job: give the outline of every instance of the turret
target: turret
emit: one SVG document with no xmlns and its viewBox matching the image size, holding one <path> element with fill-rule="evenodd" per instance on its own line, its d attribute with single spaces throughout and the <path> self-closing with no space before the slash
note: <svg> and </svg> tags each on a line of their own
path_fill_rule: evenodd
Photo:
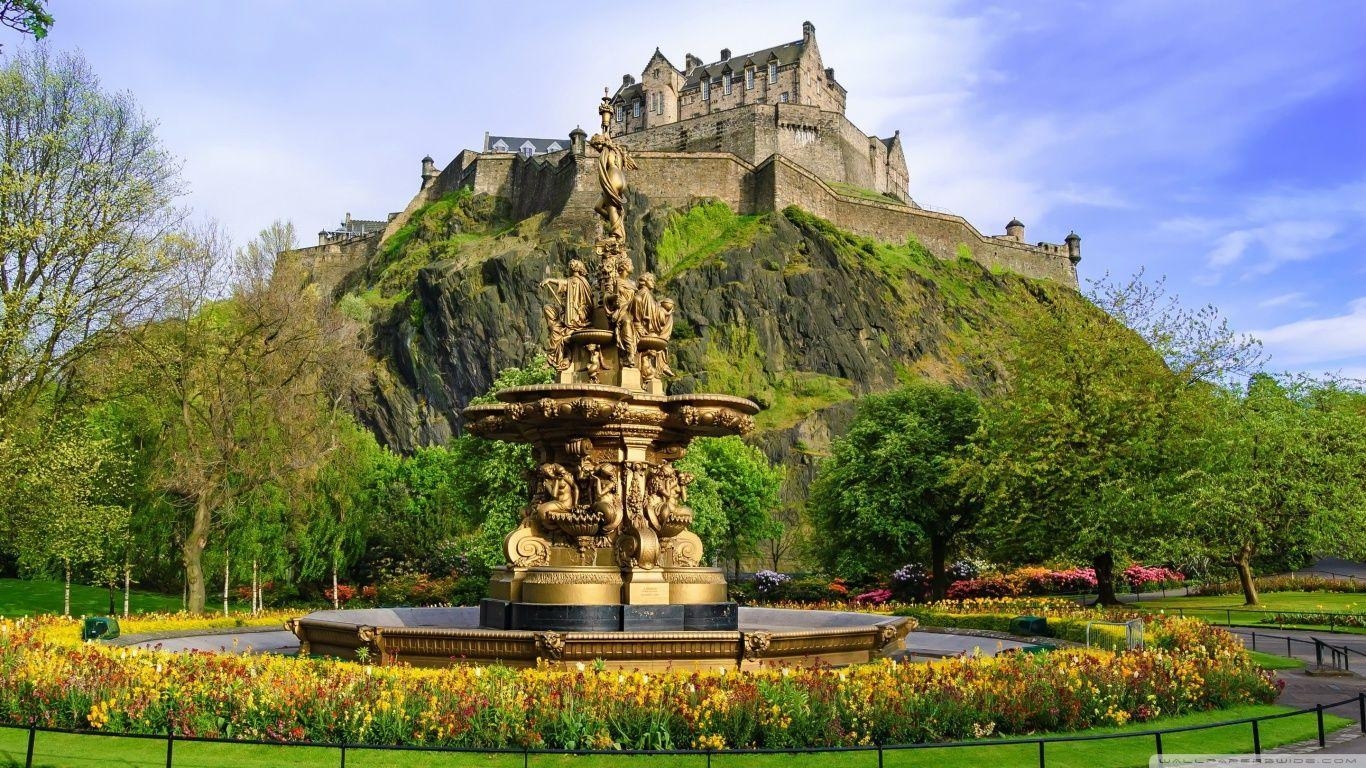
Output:
<svg viewBox="0 0 1366 768">
<path fill-rule="evenodd" d="M 802 26 L 803 32 L 803 43 L 809 43 L 814 38 L 815 26 L 810 21 L 805 21 Z"/>
<path fill-rule="evenodd" d="M 1081 238 L 1072 230 L 1065 239 L 1069 259 L 1075 266 L 1081 259 L 1081 255 L 1080 246 Z"/>
<path fill-rule="evenodd" d="M 1006 226 L 1006 236 L 1012 238 L 1019 242 L 1023 242 L 1025 235 L 1025 225 L 1016 218 L 1013 218 Z"/>
<path fill-rule="evenodd" d="M 569 136 L 573 155 L 577 157 L 583 157 L 586 153 L 586 144 L 587 134 L 579 125 L 570 132 Z"/>
<path fill-rule="evenodd" d="M 439 172 L 435 165 L 433 158 L 429 155 L 422 158 L 422 185 L 424 188 L 437 178 Z"/>
</svg>

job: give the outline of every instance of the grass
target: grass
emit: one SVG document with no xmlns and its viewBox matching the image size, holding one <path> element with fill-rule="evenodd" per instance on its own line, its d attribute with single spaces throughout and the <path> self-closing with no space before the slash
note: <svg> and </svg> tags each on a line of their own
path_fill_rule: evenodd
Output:
<svg viewBox="0 0 1366 768">
<path fill-rule="evenodd" d="M 1180 612 L 1185 615 L 1206 619 L 1212 623 L 1228 623 L 1267 627 L 1276 627 L 1281 625 L 1261 623 L 1261 619 L 1270 617 L 1268 612 L 1291 612 L 1363 614 L 1366 602 L 1361 594 L 1326 592 L 1268 592 L 1259 595 L 1261 602 L 1256 606 L 1245 606 L 1241 595 L 1228 595 L 1201 597 L 1175 597 L 1141 601 L 1133 605 L 1148 611 Z M 1284 628 L 1329 629 L 1330 625 L 1321 623 L 1285 623 Z M 1366 629 L 1351 627 L 1346 628 L 1336 624 L 1331 628 L 1341 631 L 1366 633 Z"/>
<path fill-rule="evenodd" d="M 667 282 L 683 272 L 703 265 L 724 251 L 749 247 L 765 227 L 760 216 L 736 214 L 725 202 L 709 200 L 695 205 L 683 212 L 673 215 L 658 244 L 656 252 L 660 283 Z"/>
<path fill-rule="evenodd" d="M 63 583 L 59 581 L 0 579 L 0 616 L 14 617 L 41 614 L 60 614 L 63 606 Z M 107 588 L 73 584 L 71 588 L 71 611 L 73 616 L 107 614 L 109 604 Z M 181 597 L 134 590 L 130 598 L 130 609 L 134 612 L 174 612 L 182 609 Z M 123 596 L 120 590 L 115 592 L 115 605 L 118 612 L 122 612 Z"/>
<path fill-rule="evenodd" d="M 1265 670 L 1303 669 L 1306 664 L 1303 660 L 1249 650 L 1248 654 L 1250 658 L 1256 665 Z"/>
<path fill-rule="evenodd" d="M 39 733 L 35 742 L 35 766 L 46 768 L 116 768 L 165 764 L 166 741 L 158 739 L 137 739 L 87 735 Z M 179 768 L 273 768 L 282 764 L 296 768 L 334 768 L 340 764 L 339 750 L 326 748 L 175 742 L 172 763 Z M 1002 767 L 1038 765 L 1036 744 L 885 750 L 885 766 L 932 766 L 936 768 L 965 768 L 989 764 Z M 1047 766 L 1059 768 L 1121 768 L 1146 766 L 1155 746 L 1152 736 L 1126 739 L 1050 744 L 1046 747 Z M 346 761 L 348 768 L 480 766 L 498 768 L 524 765 L 522 754 L 500 755 L 349 749 Z M 714 752 L 709 763 L 717 768 L 758 768 L 818 765 L 836 768 L 869 768 L 878 764 L 876 751 L 811 754 L 752 755 L 741 752 Z M 648 756 L 532 755 L 526 765 L 541 767 L 701 768 L 709 764 L 706 755 Z M 1250 724 L 1163 736 L 1165 753 L 1239 753 L 1252 751 Z M 1207 712 L 1117 728 L 1093 729 L 1088 734 L 1121 733 L 1225 721 L 1286 711 L 1282 706 L 1262 705 Z M 1260 727 L 1263 748 L 1314 738 L 1317 730 L 1313 713 L 1265 722 Z M 0 767 L 24 765 L 27 733 L 21 729 L 0 729 Z M 1345 718 L 1326 716 L 1325 722 L 1330 731 L 1353 723 Z"/>
</svg>

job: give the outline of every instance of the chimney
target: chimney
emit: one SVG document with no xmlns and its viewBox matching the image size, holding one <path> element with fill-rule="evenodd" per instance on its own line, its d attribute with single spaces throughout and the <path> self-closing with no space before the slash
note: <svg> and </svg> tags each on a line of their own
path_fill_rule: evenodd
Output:
<svg viewBox="0 0 1366 768">
<path fill-rule="evenodd" d="M 720 61 L 728 61 L 731 57 L 731 50 L 728 48 L 722 48 L 720 54 Z"/>
<path fill-rule="evenodd" d="M 827 81 L 831 83 L 835 83 L 835 71 L 833 67 L 829 67 L 824 70 L 826 75 Z"/>
<path fill-rule="evenodd" d="M 685 75 L 694 69 L 703 65 L 702 60 L 696 56 L 688 52 L 685 56 Z"/>
<path fill-rule="evenodd" d="M 811 22 L 805 21 L 802 26 L 803 32 L 803 42 L 806 43 L 811 41 L 814 37 L 815 27 Z"/>
<path fill-rule="evenodd" d="M 633 76 L 629 74 L 624 74 L 622 78 L 622 87 L 626 87 L 634 84 L 635 80 Z"/>
</svg>

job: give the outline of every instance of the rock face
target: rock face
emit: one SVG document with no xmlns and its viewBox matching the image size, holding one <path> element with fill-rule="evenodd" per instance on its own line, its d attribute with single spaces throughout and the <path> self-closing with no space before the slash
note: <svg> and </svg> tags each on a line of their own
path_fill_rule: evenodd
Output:
<svg viewBox="0 0 1366 768">
<path fill-rule="evenodd" d="M 787 495 L 802 498 L 816 457 L 843 431 L 854 413 L 852 397 L 895 387 L 899 380 L 921 375 L 982 390 L 996 377 L 1001 346 L 1009 343 L 1012 328 L 1051 303 L 1082 301 L 1072 289 L 989 271 L 969 258 L 941 261 L 913 242 L 889 247 L 839 230 L 796 209 L 762 217 L 738 217 L 721 203 L 701 201 L 686 211 L 659 208 L 637 195 L 629 202 L 628 239 L 631 253 L 646 254 L 635 272 L 652 271 L 661 277 L 660 294 L 677 300 L 672 394 L 709 391 L 749 397 L 767 408 L 751 441 L 790 467 Z M 487 391 L 499 369 L 529 363 L 544 346 L 541 279 L 561 274 L 570 257 L 594 263 L 591 246 L 525 223 L 483 238 L 469 234 L 468 227 L 451 247 L 449 234 L 416 214 L 417 232 L 408 234 L 400 250 L 424 247 L 442 256 L 418 268 L 405 286 L 371 270 L 338 291 L 357 291 L 386 280 L 395 297 L 376 320 L 373 352 L 378 361 L 373 398 L 362 406 L 362 418 L 389 447 L 404 451 L 445 441 L 460 432 L 460 412 L 472 397 Z"/>
</svg>

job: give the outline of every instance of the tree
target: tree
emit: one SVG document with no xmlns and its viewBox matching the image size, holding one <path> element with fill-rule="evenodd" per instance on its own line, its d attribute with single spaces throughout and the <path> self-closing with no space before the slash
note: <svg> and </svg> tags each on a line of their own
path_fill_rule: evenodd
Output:
<svg viewBox="0 0 1366 768">
<path fill-rule="evenodd" d="M 1116 557 L 1140 555 L 1158 546 L 1162 537 L 1175 535 L 1171 498 L 1192 461 L 1193 442 L 1184 432 L 1192 424 L 1186 382 L 1168 369 L 1163 358 L 1134 333 L 1104 313 L 1074 303 L 1055 302 L 1019 328 L 1014 348 L 1007 350 L 1007 384 L 984 402 L 982 424 L 957 472 L 968 490 L 982 498 L 985 506 L 979 531 L 999 560 L 1034 563 L 1055 557 L 1086 558 L 1096 570 L 1102 604 L 1114 604 L 1113 574 Z"/>
<path fill-rule="evenodd" d="M 155 137 L 154 128 L 127 94 L 106 94 L 84 61 L 75 54 L 53 54 L 41 45 L 14 58 L 0 70 L 0 282 L 0 431 L 14 423 L 14 416 L 64 380 L 80 358 L 112 334 L 148 316 L 170 265 L 151 245 L 178 217 L 170 203 L 180 192 L 177 165 Z M 37 30 L 51 22 L 36 2 L 3 5 L 6 12 Z"/>
<path fill-rule="evenodd" d="M 162 316 L 132 337 L 134 351 L 126 371 L 143 395 L 154 398 L 167 426 L 161 441 L 156 481 L 184 510 L 189 524 L 181 545 L 191 612 L 203 612 L 207 598 L 202 556 L 211 538 L 222 533 L 226 514 L 261 488 L 272 485 L 288 496 L 304 492 L 335 447 L 332 435 L 366 368 L 362 360 L 359 327 L 338 315 L 300 271 L 256 254 L 268 250 L 269 233 L 228 266 L 226 240 L 211 226 L 166 241 L 166 247 L 178 251 L 170 261 L 178 266 Z M 219 276 L 226 272 L 231 277 L 232 295 L 225 300 L 215 297 Z"/>
<path fill-rule="evenodd" d="M 74 570 L 85 566 L 102 566 L 107 564 L 112 544 L 126 535 L 129 517 L 128 507 L 118 503 L 126 492 L 126 468 L 120 457 L 114 454 L 108 441 L 92 437 L 77 429 L 69 429 L 51 435 L 21 470 L 11 500 L 17 512 L 10 532 L 17 547 L 21 564 L 31 571 L 42 571 L 53 565 L 64 579 L 63 615 L 70 615 L 70 588 Z"/>
<path fill-rule="evenodd" d="M 1153 283 L 1146 282 L 1141 268 L 1125 283 L 1112 282 L 1108 273 L 1099 280 L 1091 281 L 1088 296 L 1095 304 L 1138 334 L 1165 359 L 1174 374 L 1188 384 L 1204 381 L 1213 383 L 1226 382 L 1232 377 L 1251 375 L 1267 360 L 1260 341 L 1249 335 L 1236 333 L 1215 306 L 1208 305 L 1193 311 L 1181 306 L 1179 297 L 1167 295 L 1164 276 Z"/>
<path fill-rule="evenodd" d="M 45 38 L 54 20 L 38 0 L 0 0 L 0 24 L 33 36 L 37 41 Z"/>
<path fill-rule="evenodd" d="M 862 398 L 849 433 L 834 442 L 831 457 L 822 463 L 807 505 L 818 535 L 820 557 L 830 572 L 859 581 L 890 572 L 912 560 L 928 556 L 931 567 L 933 596 L 942 598 L 947 586 L 946 561 L 960 548 L 964 534 L 977 522 L 981 503 L 964 494 L 959 478 L 954 477 L 954 461 L 977 428 L 980 408 L 976 395 L 922 380 L 891 393 Z"/>
<path fill-rule="evenodd" d="M 694 473 L 695 480 L 689 488 L 689 503 L 694 511 L 693 531 L 703 540 L 704 552 L 710 552 L 713 558 L 730 559 L 733 577 L 739 575 L 741 558 L 755 554 L 759 541 L 776 534 L 776 524 L 771 515 L 778 505 L 783 471 L 774 467 L 760 450 L 743 442 L 740 438 L 732 436 L 721 438 L 700 438 L 692 442 L 685 457 L 676 464 L 680 470 Z"/>
<path fill-rule="evenodd" d="M 1252 565 L 1260 553 L 1329 550 L 1347 557 L 1366 556 L 1366 413 L 1366 395 L 1341 388 L 1334 383 L 1303 380 L 1282 382 L 1264 374 L 1252 377 L 1246 391 L 1211 390 L 1203 421 L 1205 449 L 1188 493 L 1187 546 L 1236 568 L 1247 605 L 1259 603 Z"/>
</svg>

